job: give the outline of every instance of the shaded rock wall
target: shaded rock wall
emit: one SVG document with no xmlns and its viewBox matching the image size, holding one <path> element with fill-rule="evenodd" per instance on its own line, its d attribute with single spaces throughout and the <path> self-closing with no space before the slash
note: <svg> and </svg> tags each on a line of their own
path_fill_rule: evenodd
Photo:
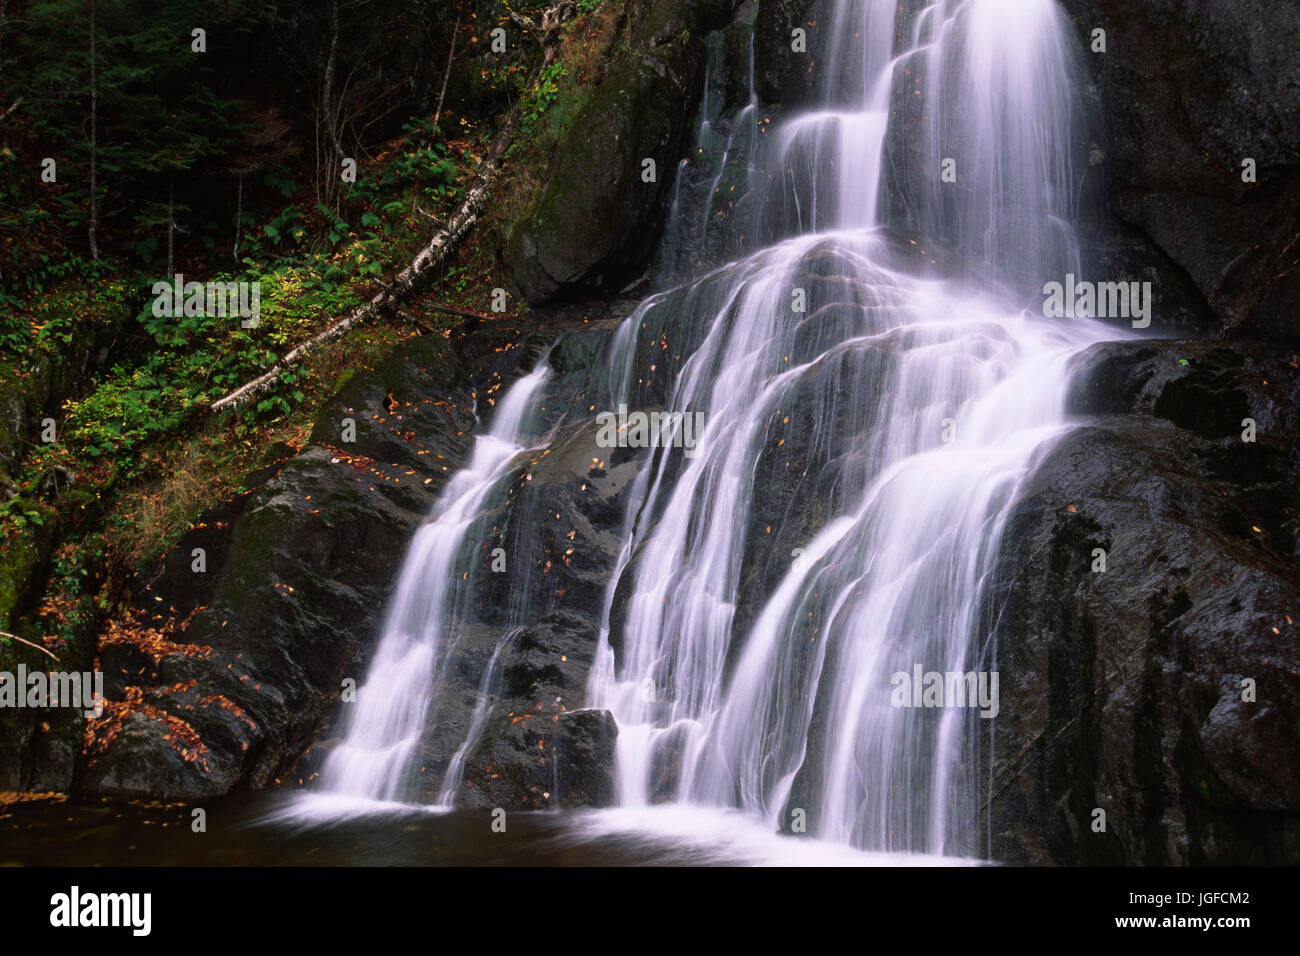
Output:
<svg viewBox="0 0 1300 956">
<path fill-rule="evenodd" d="M 471 385 L 445 337 L 428 335 L 403 344 L 374 372 L 358 371 L 330 401 L 304 451 L 249 481 L 256 488 L 182 541 L 142 603 L 154 598 L 179 620 L 195 612 L 176 649 L 162 648 L 154 661 L 131 650 L 103 651 L 110 698 L 124 699 L 129 685 L 141 689 L 145 706 L 125 708 L 120 728 L 92 751 L 78 782 L 85 793 L 119 797 L 199 798 L 222 794 L 240 786 L 264 787 L 305 749 L 339 702 L 342 678 L 351 676 L 360 684 L 382 611 L 410 536 L 449 476 L 464 464 L 474 429 Z M 209 566 L 203 575 L 192 572 L 191 549 L 207 546 Z M 184 754 L 174 721 L 184 721 L 199 738 Z M 355 422 L 356 441 L 342 440 L 343 419 Z"/>
<path fill-rule="evenodd" d="M 1003 543 L 995 582 L 985 595 L 987 625 L 997 638 L 1001 693 L 988 812 L 991 857 L 1016 863 L 1275 865 L 1300 858 L 1300 629 L 1300 567 L 1297 563 L 1300 379 L 1296 356 L 1279 356 L 1269 345 L 1151 342 L 1104 344 L 1086 354 L 1074 387 L 1073 408 L 1093 418 L 1052 450 L 1018 500 Z M 1242 441 L 1242 418 L 1256 420 L 1257 442 Z M 1106 811 L 1105 833 L 1092 828 L 1096 808 Z M 1096 548 L 1105 551 L 1105 571 L 1098 571 Z"/>
<path fill-rule="evenodd" d="M 703 76 L 705 49 L 701 35 L 728 22 L 733 0 L 683 0 L 673 3 L 632 0 L 626 7 L 626 40 L 617 46 L 605 78 L 587 96 L 561 143 L 544 188 L 533 209 L 509 229 L 505 261 L 511 280 L 531 304 L 566 296 L 618 291 L 641 274 L 656 246 L 676 168 L 691 140 Z M 654 181 L 642 179 L 647 158 L 655 162 Z"/>
<path fill-rule="evenodd" d="M 1222 329 L 1238 337 L 1300 337 L 1300 50 L 1300 3 L 1295 0 L 1228 0 L 1062 0 L 1089 51 L 1094 29 L 1105 29 L 1107 52 L 1085 54 L 1105 125 L 1103 192 L 1115 217 L 1147 238 L 1183 270 L 1212 309 Z M 1256 161 L 1256 183 L 1243 182 L 1243 160 Z"/>
<path fill-rule="evenodd" d="M 989 627 L 998 637 L 1004 705 L 995 732 L 987 853 L 1007 861 L 1162 865 L 1283 863 L 1300 859 L 1300 784 L 1295 727 L 1300 698 L 1295 607 L 1300 603 L 1296 444 L 1300 387 L 1294 346 L 1248 340 L 1297 338 L 1300 294 L 1296 281 L 1300 147 L 1300 3 L 1186 3 L 1157 0 L 1063 0 L 1088 50 L 1097 27 L 1106 31 L 1107 52 L 1086 54 L 1102 124 L 1097 213 L 1083 234 L 1093 270 L 1106 277 L 1154 279 L 1160 305 L 1151 331 L 1162 335 L 1208 332 L 1234 341 L 1113 343 L 1095 348 L 1080 366 L 1072 407 L 1087 423 L 1050 452 L 1019 501 L 986 602 Z M 1245 158 L 1256 160 L 1257 183 L 1242 182 Z M 1092 571 L 1095 548 L 1107 551 L 1107 571 Z M 1242 441 L 1246 418 L 1256 421 L 1257 442 Z M 1095 809 L 1107 811 L 1106 832 L 1092 829 Z M 1254 681 L 1256 700 L 1243 700 L 1246 679 Z"/>
</svg>

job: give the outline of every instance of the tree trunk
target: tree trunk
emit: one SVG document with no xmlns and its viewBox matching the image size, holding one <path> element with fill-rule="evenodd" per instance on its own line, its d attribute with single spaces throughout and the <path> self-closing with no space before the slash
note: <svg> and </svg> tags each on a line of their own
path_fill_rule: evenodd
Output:
<svg viewBox="0 0 1300 956">
<path fill-rule="evenodd" d="M 6 33 L 8 27 L 7 10 L 7 0 L 0 0 L 0 41 L 2 41 Z M 3 76 L 3 64 L 4 64 L 2 43 L 0 43 L 0 80 Z"/>
<path fill-rule="evenodd" d="M 323 72 L 322 97 L 322 116 L 327 140 L 333 152 L 332 161 L 327 161 L 325 175 L 325 204 L 334 206 L 340 190 L 340 172 L 339 165 L 345 154 L 340 144 L 337 126 L 337 112 L 334 105 L 334 75 L 336 66 L 339 26 L 337 0 L 328 0 L 328 16 L 330 27 L 329 49 Z"/>
<path fill-rule="evenodd" d="M 460 17 L 459 11 L 453 29 L 447 64 L 432 123 L 436 127 L 439 121 L 447 87 L 453 63 Z"/>
<path fill-rule="evenodd" d="M 462 203 L 444 226 L 401 272 L 388 287 L 348 315 L 285 354 L 268 371 L 212 403 L 211 409 L 216 411 L 258 394 L 278 381 L 280 373 L 326 342 L 341 335 L 355 325 L 372 319 L 384 309 L 395 307 L 398 302 L 427 283 L 436 269 L 457 241 L 473 226 L 481 212 L 488 188 L 522 113 L 521 106 L 516 106 L 505 120 Z"/>
<path fill-rule="evenodd" d="M 90 0 L 90 95 L 91 99 L 90 120 L 89 222 L 88 231 L 88 242 L 92 260 L 98 261 L 99 257 L 97 242 L 97 82 L 96 27 L 95 20 L 96 0 Z"/>
<path fill-rule="evenodd" d="M 232 257 L 237 269 L 238 265 L 238 250 L 240 238 L 240 231 L 242 215 L 242 184 L 243 170 L 237 173 L 237 203 L 234 242 L 232 248 Z"/>
<path fill-rule="evenodd" d="M 174 264 L 174 236 L 175 230 L 174 207 L 174 186 L 172 177 L 169 173 L 168 195 L 167 248 L 167 275 L 170 277 L 175 275 Z"/>
</svg>

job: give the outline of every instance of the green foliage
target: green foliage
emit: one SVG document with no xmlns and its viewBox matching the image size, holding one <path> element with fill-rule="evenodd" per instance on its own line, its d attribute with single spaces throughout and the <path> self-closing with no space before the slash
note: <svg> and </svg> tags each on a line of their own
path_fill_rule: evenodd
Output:
<svg viewBox="0 0 1300 956">
<path fill-rule="evenodd" d="M 532 99 L 526 111 L 526 118 L 531 123 L 536 123 L 560 96 L 560 79 L 568 75 L 563 63 L 556 61 L 543 69 L 539 75 Z"/>
<path fill-rule="evenodd" d="M 122 277 L 113 275 L 107 262 L 92 263 L 76 258 L 52 257 L 49 268 L 43 272 L 44 280 L 58 285 L 46 292 L 42 286 L 26 297 L 12 296 L 0 305 L 0 357 L 17 358 L 35 349 L 56 355 L 70 351 L 73 344 L 94 333 L 97 325 L 110 322 L 123 312 L 129 291 L 128 283 Z"/>
<path fill-rule="evenodd" d="M 191 51 L 191 31 L 198 23 L 211 33 L 245 12 L 230 4 L 221 10 L 199 0 L 177 0 L 161 5 L 144 0 L 105 3 L 100 0 L 38 0 L 29 6 L 14 39 L 21 58 L 33 65 L 21 73 L 28 114 L 45 141 L 44 152 L 59 159 L 58 185 L 47 205 L 67 228 L 80 232 L 88 226 L 93 204 L 100 224 L 117 217 L 145 231 L 185 219 L 192 199 L 204 199 L 203 191 L 190 189 L 188 173 L 230 152 L 244 128 L 241 106 L 221 90 L 225 84 L 215 59 Z M 137 253 L 155 252 L 150 247 L 136 243 Z"/>
<path fill-rule="evenodd" d="M 372 232 L 367 240 L 351 242 L 346 254 L 331 260 L 311 255 L 302 266 L 282 265 L 254 280 L 261 283 L 260 324 L 245 330 L 237 318 L 206 315 L 156 316 L 149 296 L 136 321 L 154 347 L 135 365 L 118 364 L 99 377 L 82 397 L 65 402 L 61 445 L 84 465 L 105 464 L 116 478 L 129 481 L 148 476 L 151 466 L 142 452 L 184 431 L 193 414 L 213 400 L 274 364 L 279 354 L 317 329 L 322 317 L 344 313 L 359 304 L 362 298 L 347 280 L 379 268 L 382 252 L 373 246 L 380 238 Z M 305 398 L 301 371 L 289 370 L 280 375 L 282 387 L 241 412 L 236 432 L 241 435 L 287 417 Z M 36 312 L 53 314 L 40 333 L 52 344 L 63 340 L 90 304 L 86 290 L 72 290 L 58 300 L 43 300 Z M 46 468 L 53 452 L 39 448 L 31 455 L 31 470 Z M 216 276 L 211 281 L 239 281 L 240 277 Z M 328 280 L 332 269 L 341 281 Z"/>
<path fill-rule="evenodd" d="M 0 523 L 7 523 L 21 531 L 29 525 L 40 526 L 45 525 L 45 513 L 40 506 L 30 503 L 20 496 L 16 496 L 0 504 Z"/>
<path fill-rule="evenodd" d="M 451 157 L 439 131 L 427 117 L 403 125 L 406 148 L 397 158 L 390 162 L 376 179 L 384 189 L 417 188 L 425 198 L 436 201 L 452 198 L 456 195 L 457 165 Z M 399 214 L 403 207 L 397 202 L 391 202 L 384 210 L 389 214 Z"/>
<path fill-rule="evenodd" d="M 463 296 L 468 292 L 471 284 L 468 269 L 464 267 L 452 267 L 447 270 L 444 280 L 458 296 Z"/>
<path fill-rule="evenodd" d="M 6 336 L 13 330 L 4 328 L 3 317 L 20 308 L 26 297 L 41 293 L 65 279 L 97 280 L 111 272 L 112 266 L 106 262 L 96 262 L 68 252 L 56 243 L 43 243 L 39 248 L 29 241 L 11 241 L 5 243 L 0 254 L 0 344 L 0 349 L 17 350 L 19 342 Z M 54 209 L 33 203 L 25 188 L 31 179 L 30 171 L 20 167 L 17 154 L 7 147 L 0 147 L 0 231 L 30 240 L 60 227 Z"/>
<path fill-rule="evenodd" d="M 174 373 L 178 371 L 156 359 L 132 371 L 117 366 L 84 399 L 69 401 L 65 406 L 64 438 L 74 453 L 88 459 L 106 458 L 122 477 L 129 480 L 140 476 L 140 460 L 136 453 L 146 441 L 176 431 L 183 421 L 185 413 L 202 399 L 202 389 Z M 187 371 L 198 371 L 203 362 L 187 362 Z"/>
<path fill-rule="evenodd" d="M 441 196 L 444 189 L 454 183 L 457 171 L 455 163 L 447 158 L 446 145 L 436 144 L 435 146 L 420 148 L 403 155 L 401 159 L 390 167 L 386 185 L 398 185 L 413 184 L 422 185 L 431 191 L 432 195 Z"/>
<path fill-rule="evenodd" d="M 305 228 L 300 222 L 302 214 L 295 206 L 289 205 L 271 222 L 264 226 L 262 231 L 264 235 L 274 246 L 279 247 L 283 241 L 287 239 L 295 243 L 302 238 L 305 233 Z"/>
<path fill-rule="evenodd" d="M 92 535 L 78 541 L 76 547 L 62 547 L 55 551 L 51 565 L 47 593 L 55 596 L 60 613 L 47 620 L 53 626 L 56 636 L 66 645 L 73 645 L 86 633 L 96 618 L 96 602 L 92 599 L 106 563 L 105 547 L 102 538 Z"/>
<path fill-rule="evenodd" d="M 23 101 L 0 125 L 0 366 L 11 391 L 61 399 L 57 444 L 31 444 L 11 477 L 19 493 L 0 506 L 0 540 L 25 541 L 41 525 L 64 540 L 80 521 L 158 546 L 178 518 L 212 502 L 214 472 L 237 468 L 272 435 L 300 438 L 314 401 L 332 386 L 346 362 L 374 362 L 380 347 L 409 332 L 372 328 L 280 375 L 275 386 L 229 415 L 206 416 L 207 403 L 271 368 L 280 355 L 372 296 L 386 269 L 407 260 L 429 232 L 428 216 L 442 217 L 459 199 L 464 162 L 426 115 L 442 78 L 443 57 L 428 51 L 445 49 L 445 23 L 430 15 L 427 0 L 361 0 L 341 4 L 334 94 L 343 148 L 367 163 L 356 183 L 337 184 L 337 165 L 313 160 L 329 31 L 318 0 L 225 0 L 216 6 L 203 0 L 21 0 L 11 5 L 4 43 L 5 107 Z M 175 269 L 190 280 L 261 282 L 260 324 L 245 330 L 234 317 L 153 316 L 151 286 L 162 276 L 171 231 Z M 58 183 L 41 183 L 36 169 L 44 155 L 58 159 Z M 92 260 L 88 242 L 91 201 L 96 208 L 99 260 Z M 187 488 L 158 504 L 147 502 L 167 482 Z M 208 53 L 190 50 L 193 28 L 207 30 Z M 475 125 L 460 119 L 460 138 L 473 138 Z M 457 289 L 469 282 L 463 268 L 452 274 Z M 190 454 L 213 467 L 190 470 Z M 468 102 L 453 83 L 449 101 Z"/>
</svg>

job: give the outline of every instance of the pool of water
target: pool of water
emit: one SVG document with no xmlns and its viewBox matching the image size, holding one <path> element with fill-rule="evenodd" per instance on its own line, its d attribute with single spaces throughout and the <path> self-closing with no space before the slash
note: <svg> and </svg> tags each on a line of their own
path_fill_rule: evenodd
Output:
<svg viewBox="0 0 1300 956">
<path fill-rule="evenodd" d="M 678 806 L 582 811 L 508 813 L 503 833 L 494 831 L 491 811 L 448 810 L 396 804 L 331 803 L 330 798 L 282 794 L 256 794 L 205 803 L 206 832 L 194 832 L 191 805 L 36 800 L 0 807 L 0 865 L 59 866 L 228 866 L 252 865 L 363 866 L 590 866 L 739 865 L 919 866 L 972 864 L 976 861 L 905 854 L 864 853 L 805 837 L 775 834 L 764 824 L 740 813 Z"/>
</svg>

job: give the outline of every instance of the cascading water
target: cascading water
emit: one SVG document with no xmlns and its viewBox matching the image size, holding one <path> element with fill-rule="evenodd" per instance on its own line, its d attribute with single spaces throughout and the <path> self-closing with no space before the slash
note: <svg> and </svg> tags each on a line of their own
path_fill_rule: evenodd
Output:
<svg viewBox="0 0 1300 956">
<path fill-rule="evenodd" d="M 1068 362 L 1076 351 L 1119 333 L 1093 322 L 1053 325 L 1021 309 L 1014 286 L 1078 267 L 1073 235 L 1078 114 L 1067 28 L 1051 0 L 980 0 L 922 5 L 909 20 L 896 0 L 854 0 L 835 7 L 824 108 L 779 126 L 764 174 L 770 184 L 762 218 L 771 235 L 792 237 L 646 305 L 627 321 L 632 328 L 670 328 L 693 345 L 670 388 L 669 409 L 708 415 L 700 451 L 691 461 L 659 454 L 643 473 L 628 502 L 628 539 L 588 697 L 617 717 L 617 792 L 623 805 L 665 800 L 744 809 L 782 827 L 800 813 L 810 833 L 867 849 L 976 854 L 980 729 L 975 709 L 895 707 L 893 674 L 995 672 L 995 650 L 980 638 L 979 599 L 1014 492 L 1050 438 L 1062 431 Z M 793 555 L 774 589 L 742 623 L 737 604 L 754 577 L 747 563 L 758 525 L 773 511 L 760 478 L 782 468 L 802 471 L 794 495 L 826 494 L 828 515 Z M 966 264 L 879 231 L 888 197 L 906 221 L 967 254 Z M 646 401 L 645 366 L 628 347 L 618 403 Z M 784 437 L 802 429 L 803 457 L 781 461 Z M 673 325 L 682 316 L 713 317 L 702 331 Z M 947 156 L 954 158 L 955 184 L 940 177 Z M 890 128 L 912 116 L 914 128 Z"/>
<path fill-rule="evenodd" d="M 534 398 L 550 377 L 549 367 L 544 362 L 514 385 L 497 405 L 490 431 L 476 439 L 470 464 L 451 478 L 429 519 L 417 533 L 408 552 L 373 662 L 344 728 L 344 739 L 328 754 L 321 773 L 320 788 L 339 797 L 375 800 L 400 800 L 409 781 L 411 761 L 419 743 L 433 693 L 435 677 L 451 623 L 456 619 L 453 610 L 458 574 L 482 502 L 524 448 L 521 444 Z"/>
<path fill-rule="evenodd" d="M 1069 359 L 1087 345 L 1123 334 L 1087 319 L 1053 324 L 1025 307 L 1028 290 L 1079 266 L 1073 231 L 1081 148 L 1072 43 L 1054 0 L 839 0 L 826 33 L 822 108 L 787 118 L 765 130 L 752 94 L 726 130 L 707 116 L 700 143 L 723 158 L 719 171 L 692 178 L 709 189 L 701 214 L 675 193 L 673 235 L 714 226 L 727 158 L 742 153 L 749 215 L 720 247 L 770 245 L 643 302 L 609 339 L 604 387 L 609 404 L 703 415 L 707 425 L 690 454 L 666 446 L 644 455 L 626 495 L 622 553 L 609 582 L 601 637 L 589 678 L 585 706 L 610 710 L 617 722 L 616 797 L 625 808 L 655 803 L 742 810 L 773 828 L 790 828 L 797 815 L 817 837 L 866 849 L 970 856 L 978 854 L 978 802 L 986 727 L 975 708 L 896 706 L 894 674 L 996 672 L 996 649 L 985 639 L 979 598 L 1018 486 L 1062 429 Z M 523 412 L 545 383 L 545 363 L 510 391 L 468 469 L 455 476 L 409 552 L 380 646 L 341 745 L 328 756 L 320 787 L 352 797 L 400 799 L 435 689 L 440 649 L 458 622 L 475 518 L 518 453 Z M 443 777 L 440 801 L 450 805 L 489 713 L 515 629 L 499 636 L 460 746 Z M 670 248 L 661 261 L 668 270 L 684 258 Z"/>
</svg>

